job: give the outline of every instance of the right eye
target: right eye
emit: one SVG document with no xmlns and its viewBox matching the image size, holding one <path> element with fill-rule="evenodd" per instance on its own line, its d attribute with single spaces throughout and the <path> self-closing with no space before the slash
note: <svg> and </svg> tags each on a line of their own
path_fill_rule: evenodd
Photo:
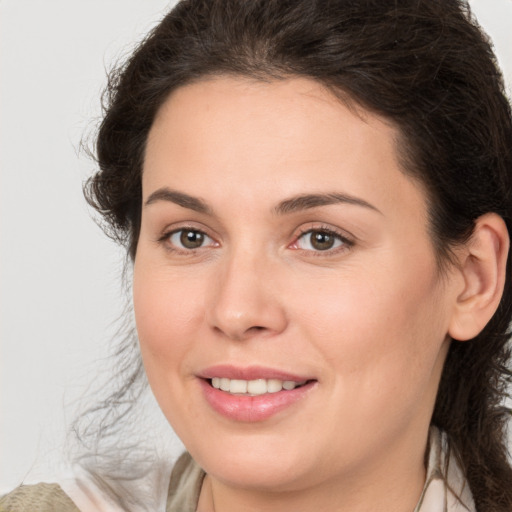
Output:
<svg viewBox="0 0 512 512">
<path fill-rule="evenodd" d="M 165 239 L 175 248 L 179 249 L 192 250 L 215 244 L 215 242 L 207 235 L 203 232 L 195 229 L 187 228 L 181 228 L 165 235 Z"/>
</svg>

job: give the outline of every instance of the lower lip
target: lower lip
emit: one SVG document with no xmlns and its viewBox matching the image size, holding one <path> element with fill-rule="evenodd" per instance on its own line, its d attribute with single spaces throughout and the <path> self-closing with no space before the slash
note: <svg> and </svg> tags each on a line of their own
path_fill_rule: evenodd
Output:
<svg viewBox="0 0 512 512">
<path fill-rule="evenodd" d="M 284 410 L 303 398 L 315 385 L 317 381 L 311 381 L 300 387 L 290 390 L 284 390 L 274 393 L 268 393 L 256 396 L 242 395 L 235 395 L 222 391 L 211 386 L 210 382 L 204 379 L 200 379 L 201 384 L 205 398 L 211 407 L 218 413 L 231 420 L 242 422 L 257 422 L 265 420 Z"/>
</svg>

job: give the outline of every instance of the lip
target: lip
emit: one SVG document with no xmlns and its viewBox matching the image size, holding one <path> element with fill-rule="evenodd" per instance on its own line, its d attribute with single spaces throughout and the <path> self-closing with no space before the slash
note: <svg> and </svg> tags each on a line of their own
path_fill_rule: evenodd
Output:
<svg viewBox="0 0 512 512">
<path fill-rule="evenodd" d="M 248 423 L 261 422 L 270 418 L 300 401 L 316 386 L 318 380 L 305 376 L 300 376 L 274 369 L 254 366 L 245 368 L 236 367 L 229 365 L 217 365 L 206 369 L 198 375 L 204 398 L 214 411 L 229 420 Z M 244 380 L 265 379 L 291 380 L 297 382 L 307 382 L 303 386 L 290 390 L 284 390 L 274 393 L 268 393 L 256 396 L 242 395 L 234 395 L 211 386 L 210 381 L 214 377 L 225 377 L 231 379 L 240 379 Z"/>
<path fill-rule="evenodd" d="M 214 377 L 223 377 L 231 379 L 251 380 L 260 379 L 276 379 L 284 381 L 289 381 L 300 382 L 312 380 L 317 380 L 311 376 L 294 374 L 279 370 L 261 366 L 239 367 L 231 365 L 216 365 L 207 368 L 199 372 L 197 376 L 203 379 L 211 379 Z"/>
</svg>

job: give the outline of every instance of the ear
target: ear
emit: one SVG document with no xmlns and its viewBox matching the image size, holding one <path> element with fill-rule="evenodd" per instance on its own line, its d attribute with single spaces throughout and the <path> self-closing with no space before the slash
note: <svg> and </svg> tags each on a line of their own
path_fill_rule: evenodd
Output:
<svg viewBox="0 0 512 512">
<path fill-rule="evenodd" d="M 459 269 L 463 278 L 463 290 L 457 297 L 454 312 L 451 318 L 448 334 L 455 340 L 463 341 L 471 339 L 478 335 L 493 316 L 500 302 L 504 288 L 506 272 L 506 265 L 510 241 L 506 225 L 502 218 L 496 214 L 490 213 L 482 216 L 477 220 L 473 234 L 461 252 L 459 260 Z"/>
</svg>

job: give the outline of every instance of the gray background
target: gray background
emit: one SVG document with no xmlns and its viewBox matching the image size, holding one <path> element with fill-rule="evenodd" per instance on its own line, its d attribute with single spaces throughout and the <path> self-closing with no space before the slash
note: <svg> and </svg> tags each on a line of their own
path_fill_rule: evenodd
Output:
<svg viewBox="0 0 512 512">
<path fill-rule="evenodd" d="M 78 151 L 81 137 L 93 131 L 99 116 L 99 94 L 105 82 L 105 66 L 124 54 L 165 12 L 170 2 L 164 0 L 0 0 L 0 373 L 0 492 L 8 490 L 22 481 L 52 480 L 52 474 L 63 471 L 65 433 L 82 397 L 87 395 L 87 384 L 96 378 L 96 369 L 108 352 L 107 347 L 124 302 L 120 279 L 123 260 L 123 253 L 104 236 L 91 219 L 81 193 L 81 184 L 94 168 L 94 164 Z M 493 39 L 512 94 L 512 0 L 473 0 L 471 4 L 481 23 Z"/>
</svg>

